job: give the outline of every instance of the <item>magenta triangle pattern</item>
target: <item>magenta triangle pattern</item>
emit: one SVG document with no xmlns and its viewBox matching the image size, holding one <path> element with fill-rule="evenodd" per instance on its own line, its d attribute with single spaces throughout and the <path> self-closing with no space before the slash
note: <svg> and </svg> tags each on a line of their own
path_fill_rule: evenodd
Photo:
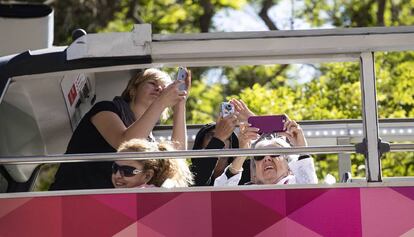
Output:
<svg viewBox="0 0 414 237">
<path fill-rule="evenodd" d="M 43 236 L 185 236 L 343 236 L 414 236 L 414 187 L 370 187 L 368 188 L 330 188 L 236 191 L 171 192 L 151 193 L 81 195 L 49 197 L 17 198 L 0 198 L 0 236 Z"/>
</svg>

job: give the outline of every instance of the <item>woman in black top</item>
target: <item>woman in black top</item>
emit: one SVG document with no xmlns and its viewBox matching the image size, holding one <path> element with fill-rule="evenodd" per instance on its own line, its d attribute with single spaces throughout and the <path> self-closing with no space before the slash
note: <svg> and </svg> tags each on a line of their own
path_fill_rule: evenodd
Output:
<svg viewBox="0 0 414 237">
<path fill-rule="evenodd" d="M 224 118 L 220 115 L 216 123 L 211 123 L 204 126 L 197 134 L 194 143 L 193 150 L 206 149 L 230 149 L 239 148 L 239 143 L 238 138 L 234 132 L 234 130 L 240 121 L 246 123 L 249 116 L 255 116 L 248 108 L 242 100 L 233 99 L 229 102 L 234 106 L 236 113 Z M 215 179 L 222 174 L 225 168 L 233 162 L 233 157 L 213 157 L 209 158 L 193 158 L 191 169 L 194 175 L 195 186 L 213 186 Z M 242 173 L 242 177 L 239 184 L 244 184 L 250 181 L 250 161 L 246 161 L 243 165 L 244 172 Z"/>
<path fill-rule="evenodd" d="M 160 118 L 166 116 L 166 108 L 173 107 L 173 125 L 172 140 L 178 143 L 176 149 L 186 149 L 186 139 L 185 108 L 187 91 L 180 91 L 179 87 L 182 82 L 177 80 L 172 83 L 168 74 L 156 69 L 146 69 L 130 79 L 126 89 L 122 93 L 121 97 L 117 97 L 112 101 L 105 101 L 95 104 L 92 108 L 82 119 L 72 136 L 67 148 L 66 154 L 85 153 L 96 153 L 115 152 L 122 142 L 135 138 L 152 139 L 152 130 Z M 112 188 L 111 177 L 111 162 L 89 162 L 85 163 L 64 163 L 60 165 L 50 190 L 85 189 Z M 191 82 L 191 73 L 189 71 L 186 83 L 189 90 Z"/>
</svg>

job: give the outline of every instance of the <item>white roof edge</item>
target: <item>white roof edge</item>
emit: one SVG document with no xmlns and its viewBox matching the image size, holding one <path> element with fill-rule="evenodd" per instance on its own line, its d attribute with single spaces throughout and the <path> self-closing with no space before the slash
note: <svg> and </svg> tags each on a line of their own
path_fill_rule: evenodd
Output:
<svg viewBox="0 0 414 237">
<path fill-rule="evenodd" d="M 234 32 L 220 32 L 198 33 L 161 34 L 153 34 L 153 41 L 171 41 L 194 40 L 226 39 L 242 39 L 265 38 L 283 38 L 288 37 L 331 36 L 356 35 L 385 34 L 408 33 L 414 33 L 414 26 L 400 26 L 396 27 L 369 27 L 347 28 L 314 29 L 300 30 L 289 30 L 267 31 Z"/>
<path fill-rule="evenodd" d="M 141 24 L 139 25 L 134 25 L 132 32 L 110 32 L 86 34 L 76 39 L 67 49 L 67 60 L 71 60 L 85 58 L 114 57 L 141 56 L 150 54 L 151 50 L 150 46 L 152 38 L 151 24 Z"/>
<path fill-rule="evenodd" d="M 153 64 L 162 66 L 180 64 L 188 66 L 242 64 L 250 62 L 267 63 L 287 63 L 298 62 L 302 63 L 321 62 L 328 60 L 353 61 L 359 58 L 359 54 L 363 52 L 414 50 L 414 26 L 387 27 L 346 28 L 299 30 L 249 32 L 225 32 L 178 34 L 152 34 L 150 24 L 135 25 L 133 32 L 104 33 L 90 34 L 80 37 L 67 48 L 67 60 L 86 58 L 115 57 L 150 56 Z"/>
</svg>

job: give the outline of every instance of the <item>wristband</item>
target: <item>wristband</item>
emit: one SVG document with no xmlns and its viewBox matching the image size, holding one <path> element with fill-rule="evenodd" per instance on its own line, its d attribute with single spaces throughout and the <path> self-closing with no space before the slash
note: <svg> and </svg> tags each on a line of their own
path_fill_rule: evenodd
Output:
<svg viewBox="0 0 414 237">
<path fill-rule="evenodd" d="M 242 168 L 238 170 L 237 170 L 232 167 L 232 162 L 228 167 L 228 168 L 233 174 L 237 174 L 241 172 L 243 172 L 244 169 Z"/>
</svg>

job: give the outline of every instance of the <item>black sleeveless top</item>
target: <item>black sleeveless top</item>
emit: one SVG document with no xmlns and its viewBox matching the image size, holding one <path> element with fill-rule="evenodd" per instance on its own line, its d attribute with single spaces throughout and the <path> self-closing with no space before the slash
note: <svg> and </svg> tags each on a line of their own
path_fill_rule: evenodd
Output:
<svg viewBox="0 0 414 237">
<path fill-rule="evenodd" d="M 113 188 L 111 180 L 111 168 L 112 162 L 79 162 L 75 163 L 62 163 L 57 172 L 55 178 L 55 182 L 51 185 L 50 190 L 90 189 Z M 103 101 L 95 104 L 87 114 L 82 119 L 73 134 L 67 147 L 66 154 L 89 153 L 101 153 L 116 152 L 116 149 L 111 146 L 103 137 L 92 123 L 91 118 L 98 113 L 104 111 L 109 111 L 115 113 L 121 118 L 121 112 L 112 101 Z"/>
</svg>

